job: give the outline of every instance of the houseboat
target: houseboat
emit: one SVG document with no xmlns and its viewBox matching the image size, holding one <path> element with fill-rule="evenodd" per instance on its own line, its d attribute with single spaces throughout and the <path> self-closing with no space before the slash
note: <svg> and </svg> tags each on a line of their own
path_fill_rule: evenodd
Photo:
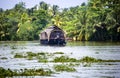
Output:
<svg viewBox="0 0 120 78">
<path fill-rule="evenodd" d="M 55 25 L 51 26 L 50 26 L 46 29 L 40 33 L 40 43 L 42 44 L 55 45 L 65 45 L 66 43 L 65 35 L 64 31 L 57 26 Z"/>
</svg>

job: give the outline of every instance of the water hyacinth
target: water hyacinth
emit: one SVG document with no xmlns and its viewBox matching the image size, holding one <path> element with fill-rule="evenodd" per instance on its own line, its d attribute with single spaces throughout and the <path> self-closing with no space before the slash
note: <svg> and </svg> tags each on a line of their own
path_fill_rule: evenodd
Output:
<svg viewBox="0 0 120 78">
<path fill-rule="evenodd" d="M 0 59 L 4 60 L 9 59 L 7 57 L 4 57 L 0 58 Z"/>
<path fill-rule="evenodd" d="M 57 57 L 52 61 L 55 62 L 77 62 L 78 60 L 74 58 L 71 58 L 67 56 L 59 56 L 61 57 Z"/>
<path fill-rule="evenodd" d="M 49 76 L 53 73 L 50 69 L 46 69 L 48 70 L 42 68 L 36 69 L 23 69 L 17 70 L 5 69 L 1 67 L 0 68 L 0 77 L 4 77 L 2 78 L 6 77 L 19 76 Z"/>
<path fill-rule="evenodd" d="M 54 65 L 54 67 L 55 71 L 62 72 L 62 71 L 71 72 L 75 72 L 76 70 L 76 69 L 68 65 L 61 64 L 59 65 Z"/>
<path fill-rule="evenodd" d="M 65 54 L 62 52 L 56 52 L 53 54 Z"/>
<path fill-rule="evenodd" d="M 23 54 L 17 53 L 14 55 L 14 58 L 25 58 L 26 56 L 21 55 Z"/>
<path fill-rule="evenodd" d="M 86 56 L 82 58 L 78 61 L 83 62 L 101 62 L 103 60 L 94 58 L 92 57 Z"/>
</svg>

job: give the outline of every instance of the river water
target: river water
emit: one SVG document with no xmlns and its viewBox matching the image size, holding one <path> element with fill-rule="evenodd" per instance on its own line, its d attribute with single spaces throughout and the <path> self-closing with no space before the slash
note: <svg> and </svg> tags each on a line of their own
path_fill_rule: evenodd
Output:
<svg viewBox="0 0 120 78">
<path fill-rule="evenodd" d="M 77 59 L 83 58 L 84 56 L 88 56 L 93 57 L 97 59 L 110 60 L 120 60 L 120 42 L 67 42 L 67 45 L 65 46 L 50 46 L 40 45 L 39 41 L 11 41 L 13 42 L 8 41 L 4 42 L 5 41 L 1 41 L 0 43 L 0 67 L 14 69 L 32 68 L 41 68 L 39 67 L 46 68 L 53 68 L 51 67 L 55 64 L 51 63 L 40 63 L 36 61 L 38 60 L 29 60 L 23 59 L 13 58 L 13 54 L 18 53 L 32 52 L 36 53 L 41 52 L 51 53 L 58 52 L 62 52 L 66 55 Z M 93 64 L 89 67 L 85 67 L 81 66 L 82 65 L 76 67 L 77 71 L 75 72 L 61 72 L 58 74 L 54 74 L 51 76 L 46 78 L 120 78 L 120 62 L 105 62 L 103 63 L 91 63 Z M 5 57 L 8 59 L 1 59 L 1 58 Z M 39 78 L 39 76 L 34 76 L 35 78 Z M 23 77 L 17 77 L 19 78 L 23 78 Z M 25 76 L 24 78 L 27 78 Z"/>
</svg>

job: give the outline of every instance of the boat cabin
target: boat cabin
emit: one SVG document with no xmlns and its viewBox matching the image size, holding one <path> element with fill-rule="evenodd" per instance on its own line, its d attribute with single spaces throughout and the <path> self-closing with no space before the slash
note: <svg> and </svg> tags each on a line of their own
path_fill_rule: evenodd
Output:
<svg viewBox="0 0 120 78">
<path fill-rule="evenodd" d="M 53 44 L 58 45 L 65 45 L 66 44 L 65 39 L 65 35 L 64 31 L 57 26 L 53 25 L 54 26 L 51 26 L 46 29 L 40 33 L 40 43 L 42 44 L 46 44 L 55 45 Z"/>
</svg>

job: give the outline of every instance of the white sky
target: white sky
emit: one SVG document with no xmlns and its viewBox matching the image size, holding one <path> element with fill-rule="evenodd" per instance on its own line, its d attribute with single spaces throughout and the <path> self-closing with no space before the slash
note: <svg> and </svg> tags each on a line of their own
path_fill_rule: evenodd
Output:
<svg viewBox="0 0 120 78">
<path fill-rule="evenodd" d="M 61 8 L 68 8 L 72 6 L 75 7 L 73 6 L 81 5 L 81 3 L 86 2 L 86 4 L 88 0 L 0 0 L 0 8 L 6 9 L 10 9 L 14 7 L 15 5 L 16 4 L 20 2 L 25 2 L 26 6 L 26 8 L 30 8 L 36 5 L 37 4 L 38 4 L 42 1 L 46 2 L 47 4 L 54 5 L 52 4 L 57 5 Z"/>
</svg>

